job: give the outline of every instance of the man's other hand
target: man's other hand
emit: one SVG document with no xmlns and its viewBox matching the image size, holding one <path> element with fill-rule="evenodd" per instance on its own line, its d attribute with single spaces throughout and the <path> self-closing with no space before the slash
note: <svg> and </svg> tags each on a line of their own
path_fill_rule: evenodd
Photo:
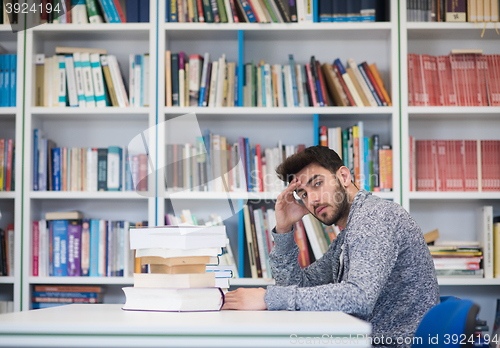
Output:
<svg viewBox="0 0 500 348">
<path fill-rule="evenodd" d="M 264 300 L 266 289 L 262 288 L 238 288 L 238 289 L 225 293 L 225 302 L 222 308 L 224 310 L 268 310 Z"/>
</svg>

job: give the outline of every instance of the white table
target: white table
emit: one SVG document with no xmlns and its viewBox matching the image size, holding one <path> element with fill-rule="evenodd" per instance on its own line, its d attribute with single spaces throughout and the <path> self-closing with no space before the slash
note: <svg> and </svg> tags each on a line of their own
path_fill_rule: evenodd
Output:
<svg viewBox="0 0 500 348">
<path fill-rule="evenodd" d="M 371 324 L 341 312 L 246 311 L 194 312 L 187 313 L 124 311 L 119 304 L 74 304 L 58 307 L 0 315 L 0 347 L 187 347 L 251 347 L 334 346 L 369 347 L 370 341 L 366 339 L 371 331 Z"/>
</svg>

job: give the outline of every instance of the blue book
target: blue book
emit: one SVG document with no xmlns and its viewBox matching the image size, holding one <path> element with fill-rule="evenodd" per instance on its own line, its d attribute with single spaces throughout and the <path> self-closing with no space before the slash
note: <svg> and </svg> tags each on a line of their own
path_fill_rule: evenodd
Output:
<svg viewBox="0 0 500 348">
<path fill-rule="evenodd" d="M 313 14 L 313 22 L 315 23 L 319 22 L 318 4 L 318 0 L 312 0 Z"/>
<path fill-rule="evenodd" d="M 149 0 L 139 0 L 139 22 L 144 23 L 149 23 L 150 19 L 150 4 Z"/>
<path fill-rule="evenodd" d="M 293 96 L 294 106 L 297 107 L 299 106 L 298 90 L 297 87 L 296 66 L 294 60 L 293 54 L 289 54 L 289 61 L 291 74 L 293 91 Z"/>
<path fill-rule="evenodd" d="M 319 73 L 321 73 L 322 72 L 318 72 L 316 61 L 313 55 L 311 58 L 310 66 L 311 64 L 311 70 L 313 74 L 313 77 L 315 81 L 315 85 L 317 94 L 317 99 L 320 107 L 324 107 L 324 101 L 323 99 L 321 86 L 319 77 Z"/>
<path fill-rule="evenodd" d="M 356 22 L 360 21 L 361 1 L 362 0 L 348 0 L 346 6 L 347 17 L 347 21 L 352 22 Z"/>
<path fill-rule="evenodd" d="M 109 277 L 114 275 L 113 261 L 115 256 L 114 247 L 115 240 L 114 239 L 114 230 L 115 226 L 113 225 L 113 221 L 107 220 L 109 221 L 106 221 L 107 226 L 106 251 L 106 269 L 105 267 L 106 272 L 105 275 Z"/>
<path fill-rule="evenodd" d="M 34 291 L 32 295 L 34 297 L 58 298 L 98 298 L 100 294 L 101 293 L 93 292 L 67 292 L 45 291 Z"/>
<path fill-rule="evenodd" d="M 341 75 L 343 75 L 347 72 L 346 71 L 341 61 L 339 60 L 341 59 L 337 59 L 334 61 L 334 65 L 338 68 Z"/>
<path fill-rule="evenodd" d="M 130 169 L 132 158 L 133 157 L 129 154 L 126 155 L 125 172 L 125 191 L 134 191 L 133 186 L 133 182 L 132 173 Z"/>
<path fill-rule="evenodd" d="M 343 22 L 347 21 L 347 4 L 346 0 L 332 0 L 332 21 L 335 22 Z"/>
<path fill-rule="evenodd" d="M 247 178 L 247 191 L 252 193 L 253 189 L 253 185 L 251 173 L 252 173 L 252 162 L 253 158 L 251 158 L 250 153 L 250 146 L 248 138 L 244 138 L 245 146 L 245 151 L 246 163 L 246 168 L 247 174 L 246 172 Z"/>
<path fill-rule="evenodd" d="M 243 8 L 243 9 L 247 16 L 250 23 L 253 23 L 257 21 L 255 16 L 249 3 L 247 0 L 241 0 L 240 2 Z"/>
<path fill-rule="evenodd" d="M 363 152 L 364 162 L 364 173 L 363 188 L 368 191 L 370 191 L 370 186 L 369 182 L 370 178 L 370 164 L 369 159 L 370 161 L 369 148 L 369 137 L 364 137 L 363 140 L 364 144 L 363 148 L 364 154 Z"/>
<path fill-rule="evenodd" d="M 90 222 L 90 264 L 89 277 L 98 277 L 98 261 L 99 239 L 99 220 L 93 219 Z"/>
<path fill-rule="evenodd" d="M 126 5 L 126 19 L 127 23 L 138 23 L 139 21 L 139 0 L 126 0 L 125 7 Z M 168 10 L 168 5 L 167 7 L 167 12 Z"/>
<path fill-rule="evenodd" d="M 2 107 L 6 106 L 5 104 L 6 94 L 4 90 L 4 79 L 5 59 L 5 55 L 0 55 L 0 107 Z"/>
<path fill-rule="evenodd" d="M 8 55 L 2 55 L 4 61 L 3 64 L 3 91 L 2 106 L 6 107 L 10 106 L 10 89 L 11 91 L 10 82 L 10 56 Z"/>
<path fill-rule="evenodd" d="M 376 92 L 375 89 L 367 75 L 364 67 L 362 63 L 358 65 L 358 69 L 359 69 L 362 76 L 370 90 L 378 106 L 383 106 L 382 100 L 380 98 Z"/>
<path fill-rule="evenodd" d="M 54 220 L 53 223 L 53 262 L 54 276 L 67 276 L 67 234 L 68 220 Z"/>
<path fill-rule="evenodd" d="M 59 148 L 56 148 L 52 149 L 52 168 L 53 166 L 52 174 L 53 190 L 56 191 L 61 191 L 61 149 Z"/>
<path fill-rule="evenodd" d="M 50 220 L 47 224 L 49 239 L 49 268 L 48 270 L 49 276 L 53 276 L 54 275 L 53 258 L 53 251 L 51 253 L 50 250 L 53 250 L 53 226 L 54 221 Z"/>
<path fill-rule="evenodd" d="M 177 1 L 175 0 L 167 0 L 167 2 L 166 6 L 168 7 L 169 19 L 167 22 L 178 22 L 178 18 Z M 205 18 L 206 23 L 210 22 L 207 18 Z M 213 18 L 212 20 L 211 22 L 213 22 Z M 210 10 L 211 12 L 211 7 Z"/>
<path fill-rule="evenodd" d="M 261 65 L 259 71 L 260 69 L 261 81 L 261 91 L 262 107 L 266 107 L 266 95 L 265 76 L 265 70 L 263 65 Z"/>
<path fill-rule="evenodd" d="M 117 10 L 113 1 L 114 0 L 98 0 L 102 2 L 104 8 L 107 13 L 107 16 L 110 21 L 110 23 L 121 23 L 121 19 L 120 18 Z"/>
<path fill-rule="evenodd" d="M 39 137 L 41 137 L 40 130 L 35 128 L 34 132 L 33 149 L 33 179 L 32 177 L 33 183 L 33 191 L 38 191 L 38 168 L 39 154 L 38 147 L 39 141 Z"/>
<path fill-rule="evenodd" d="M 332 15 L 333 11 L 332 6 L 332 0 L 318 0 L 318 12 L 319 22 L 332 22 Z"/>
<path fill-rule="evenodd" d="M 50 308 L 55 307 L 62 306 L 70 304 L 71 303 L 59 303 L 41 302 L 33 302 L 32 305 L 32 309 L 39 309 Z"/>
<path fill-rule="evenodd" d="M 374 22 L 375 20 L 376 11 L 375 6 L 375 0 L 361 0 L 360 3 L 360 21 L 367 22 Z"/>
<path fill-rule="evenodd" d="M 11 71 L 10 76 L 11 81 L 10 86 L 11 86 L 10 99 L 10 104 L 11 108 L 16 106 L 17 84 L 17 55 L 10 55 L 10 67 Z"/>
</svg>

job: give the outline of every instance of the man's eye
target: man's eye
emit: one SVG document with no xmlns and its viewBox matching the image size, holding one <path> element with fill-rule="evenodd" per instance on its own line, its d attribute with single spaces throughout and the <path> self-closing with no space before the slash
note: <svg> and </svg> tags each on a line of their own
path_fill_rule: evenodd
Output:
<svg viewBox="0 0 500 348">
<path fill-rule="evenodd" d="M 301 199 L 304 199 L 307 195 L 308 194 L 304 193 L 301 195 Z"/>
<path fill-rule="evenodd" d="M 321 182 L 320 180 L 319 182 L 317 182 L 313 185 L 317 186 L 320 186 Z"/>
</svg>

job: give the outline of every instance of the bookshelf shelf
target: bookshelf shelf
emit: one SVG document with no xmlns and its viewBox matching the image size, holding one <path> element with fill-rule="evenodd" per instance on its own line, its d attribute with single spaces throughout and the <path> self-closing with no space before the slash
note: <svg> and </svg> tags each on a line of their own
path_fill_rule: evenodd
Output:
<svg viewBox="0 0 500 348">
<path fill-rule="evenodd" d="M 452 286 L 452 285 L 467 286 L 493 285 L 500 286 L 500 279 L 496 278 L 497 279 L 472 278 L 448 278 L 438 277 L 438 281 L 439 285 Z"/>
<path fill-rule="evenodd" d="M 413 200 L 479 200 L 500 199 L 500 192 L 409 192 L 409 198 Z"/>
<path fill-rule="evenodd" d="M 408 39 L 423 40 L 483 40 L 498 39 L 498 36 L 495 31 L 495 27 L 494 23 L 486 23 L 486 29 L 483 38 L 480 37 L 485 23 L 463 23 L 429 22 L 409 22 L 405 24 L 408 34 Z"/>
<path fill-rule="evenodd" d="M 29 276 L 28 280 L 30 284 L 86 284 L 107 285 L 111 285 L 115 284 L 120 285 L 129 285 L 133 284 L 133 278 L 129 277 L 37 277 Z"/>
<path fill-rule="evenodd" d="M 0 276 L 0 284 L 14 284 L 15 280 L 15 277 L 13 276 Z"/>
<path fill-rule="evenodd" d="M 408 107 L 409 119 L 469 119 L 473 117 L 475 119 L 500 119 L 500 107 Z"/>
<path fill-rule="evenodd" d="M 11 116 L 15 116 L 15 115 L 17 112 L 18 111 L 16 107 L 0 107 L 0 116 L 5 116 L 3 115 Z"/>
<path fill-rule="evenodd" d="M 229 280 L 230 286 L 261 286 L 274 285 L 275 283 L 274 279 L 252 278 L 233 278 Z"/>
<path fill-rule="evenodd" d="M 0 199 L 14 199 L 16 197 L 16 193 L 13 191 L 9 191 L 11 192 L 0 192 Z"/>
<path fill-rule="evenodd" d="M 267 32 L 272 31 L 296 31 L 311 30 L 309 31 L 334 30 L 390 30 L 393 26 L 393 24 L 389 22 L 368 22 L 364 23 L 358 22 L 354 22 L 350 23 L 293 23 L 215 23 L 164 23 L 164 29 L 168 31 L 204 30 L 211 30 L 230 31 L 234 30 L 255 31 L 263 31 Z"/>
<path fill-rule="evenodd" d="M 196 199 L 215 200 L 222 199 L 265 200 L 275 200 L 281 192 L 231 192 L 228 194 L 221 192 L 197 192 L 182 191 L 178 192 L 168 192 L 168 199 Z M 394 199 L 394 195 L 393 192 L 376 192 L 372 194 L 380 197 L 384 199 Z"/>
<path fill-rule="evenodd" d="M 52 32 L 56 31 L 79 32 L 100 32 L 104 31 L 108 32 L 127 31 L 149 31 L 151 26 L 150 23 L 116 23 L 90 24 L 51 24 L 47 23 L 45 24 L 36 26 L 32 30 L 35 32 Z"/>
<path fill-rule="evenodd" d="M 43 107 L 32 107 L 30 111 L 34 115 L 49 115 L 53 114 L 62 115 L 73 115 L 78 116 L 83 115 L 106 114 L 147 114 L 151 111 L 149 107 L 143 107 L 139 108 L 127 107 L 120 108 L 120 107 L 93 108 L 66 107 L 57 108 Z"/>
<path fill-rule="evenodd" d="M 135 200 L 133 199 L 142 200 L 147 198 L 147 197 L 140 195 L 134 191 L 128 192 L 114 192 L 110 191 L 98 192 L 64 191 L 32 191 L 29 196 L 33 199 L 87 199 L 91 200 L 96 199 L 120 199 Z"/>
<path fill-rule="evenodd" d="M 286 116 L 291 115 L 311 115 L 315 114 L 322 115 L 386 115 L 390 116 L 394 111 L 393 107 L 315 107 L 300 107 L 286 108 L 274 107 L 270 108 L 254 107 L 220 107 L 216 108 L 204 107 L 164 107 L 164 114 L 184 114 L 192 112 L 199 114 L 215 115 L 219 114 L 228 115 L 235 115 L 235 117 L 242 115 L 266 114 L 267 115 L 282 115 Z"/>
</svg>

